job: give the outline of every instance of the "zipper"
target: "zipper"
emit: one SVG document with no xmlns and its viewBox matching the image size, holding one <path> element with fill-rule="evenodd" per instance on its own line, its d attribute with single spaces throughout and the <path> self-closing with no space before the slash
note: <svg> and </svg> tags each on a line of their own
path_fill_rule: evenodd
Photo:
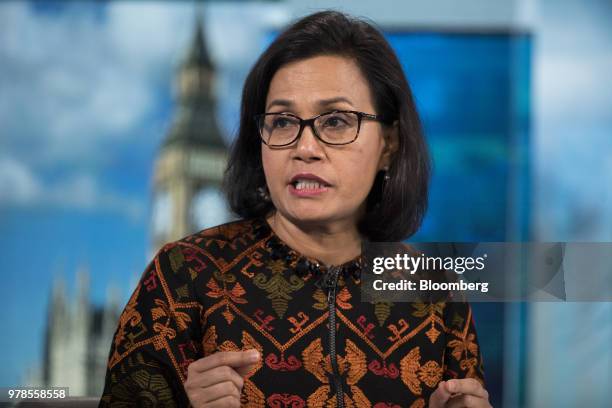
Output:
<svg viewBox="0 0 612 408">
<path fill-rule="evenodd" d="M 336 266 L 331 266 L 325 278 L 325 285 L 327 289 L 328 314 L 329 330 L 329 343 L 330 357 L 333 375 L 332 376 L 333 382 L 335 386 L 337 398 L 337 407 L 344 408 L 344 396 L 341 377 L 339 371 L 336 350 L 336 311 L 335 307 L 336 293 L 336 289 L 340 268 Z"/>
</svg>

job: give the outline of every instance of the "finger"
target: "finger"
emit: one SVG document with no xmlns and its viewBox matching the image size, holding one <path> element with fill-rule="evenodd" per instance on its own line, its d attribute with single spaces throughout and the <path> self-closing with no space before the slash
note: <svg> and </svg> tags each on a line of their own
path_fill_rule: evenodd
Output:
<svg viewBox="0 0 612 408">
<path fill-rule="evenodd" d="M 235 407 L 240 408 L 240 399 L 233 396 L 226 396 L 208 403 L 206 403 L 205 408 L 222 408 Z"/>
<path fill-rule="evenodd" d="M 489 408 L 491 407 L 487 400 L 473 395 L 467 394 L 459 394 L 449 399 L 444 408 Z"/>
<path fill-rule="evenodd" d="M 199 388 L 187 393 L 188 399 L 189 399 L 190 407 L 196 408 L 200 408 L 209 407 L 210 397 L 207 392 L 207 388 Z"/>
<path fill-rule="evenodd" d="M 257 363 L 258 362 L 242 366 L 235 369 L 238 375 L 242 377 L 245 377 L 253 368 Z"/>
<path fill-rule="evenodd" d="M 437 389 L 433 392 L 430 398 L 430 408 L 444 407 L 446 402 L 448 401 L 452 394 L 447 390 L 446 383 L 447 382 L 441 381 L 438 385 Z"/>
<path fill-rule="evenodd" d="M 482 386 L 480 382 L 473 378 L 465 378 L 463 379 L 454 379 L 447 381 L 446 387 L 449 392 L 453 394 L 461 393 L 462 394 L 467 394 L 482 398 L 488 398 L 488 393 Z"/>
<path fill-rule="evenodd" d="M 197 360 L 189 365 L 189 368 L 196 372 L 203 372 L 211 369 L 215 367 L 225 365 L 233 367 L 238 367 L 255 362 L 259 359 L 259 353 L 256 349 L 245 351 L 238 351 L 218 352 Z"/>
<path fill-rule="evenodd" d="M 237 398 L 239 401 L 240 397 L 241 391 L 237 389 L 234 383 L 230 381 L 225 381 L 210 386 L 203 389 L 203 394 L 202 392 L 204 402 L 212 402 L 218 399 L 229 396 Z"/>
<path fill-rule="evenodd" d="M 207 371 L 208 372 L 202 373 L 193 371 L 189 372 L 185 384 L 185 388 L 191 390 L 199 388 L 206 387 L 225 381 L 232 381 L 238 389 L 242 389 L 244 381 L 241 375 L 238 374 L 235 369 L 228 366 L 219 366 Z"/>
</svg>

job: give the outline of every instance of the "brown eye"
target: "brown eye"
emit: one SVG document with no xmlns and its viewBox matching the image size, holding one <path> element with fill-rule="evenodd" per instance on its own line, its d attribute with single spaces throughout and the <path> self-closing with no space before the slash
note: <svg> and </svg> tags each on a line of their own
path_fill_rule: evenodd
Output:
<svg viewBox="0 0 612 408">
<path fill-rule="evenodd" d="M 323 122 L 323 126 L 329 128 L 334 128 L 343 127 L 349 124 L 341 117 L 339 116 L 332 116 L 328 118 Z"/>
<path fill-rule="evenodd" d="M 283 128 L 289 125 L 290 123 L 290 121 L 285 118 L 281 118 L 283 117 L 279 118 L 274 119 L 272 124 L 273 128 Z"/>
</svg>

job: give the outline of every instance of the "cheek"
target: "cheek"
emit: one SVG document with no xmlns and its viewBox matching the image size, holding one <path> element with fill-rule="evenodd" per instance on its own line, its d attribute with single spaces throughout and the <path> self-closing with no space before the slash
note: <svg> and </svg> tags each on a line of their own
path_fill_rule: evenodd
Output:
<svg viewBox="0 0 612 408">
<path fill-rule="evenodd" d="M 360 196 L 367 195 L 371 187 L 376 174 L 377 158 L 374 154 L 357 154 L 348 156 L 341 167 L 341 173 L 339 178 L 342 182 L 343 190 L 346 195 L 364 198 Z"/>
<path fill-rule="evenodd" d="M 262 150 L 261 154 L 262 164 L 267 183 L 269 188 L 273 190 L 276 189 L 279 183 L 282 183 L 284 174 L 282 171 L 284 166 L 283 156 L 277 152 L 272 152 L 266 147 L 262 145 Z"/>
</svg>

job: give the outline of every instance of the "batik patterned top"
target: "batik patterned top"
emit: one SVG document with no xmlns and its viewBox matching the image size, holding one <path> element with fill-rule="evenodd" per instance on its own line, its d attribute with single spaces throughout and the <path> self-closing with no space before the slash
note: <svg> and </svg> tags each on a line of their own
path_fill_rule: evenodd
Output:
<svg viewBox="0 0 612 408">
<path fill-rule="evenodd" d="M 362 255 L 340 266 L 328 267 L 293 250 L 278 237 L 263 217 L 235 221 L 204 230 L 164 246 L 145 269 L 119 320 L 109 355 L 105 384 L 100 406 L 190 406 L 183 385 L 191 362 L 216 352 L 257 349 L 262 357 L 244 378 L 240 405 L 248 407 L 424 407 L 440 381 L 455 378 L 474 377 L 484 385 L 483 366 L 471 309 L 467 302 L 423 303 L 360 302 Z"/>
</svg>

